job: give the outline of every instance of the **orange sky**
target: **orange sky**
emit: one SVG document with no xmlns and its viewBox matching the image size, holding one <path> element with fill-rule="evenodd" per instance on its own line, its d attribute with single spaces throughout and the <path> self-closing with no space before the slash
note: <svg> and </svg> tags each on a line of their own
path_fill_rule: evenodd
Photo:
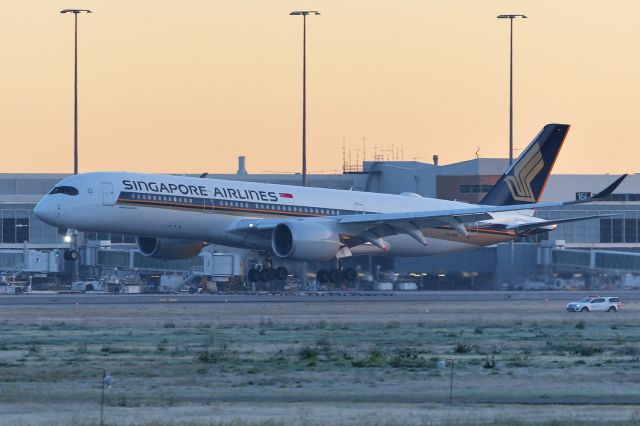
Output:
<svg viewBox="0 0 640 426">
<path fill-rule="evenodd" d="M 323 15 L 308 18 L 308 118 L 309 172 L 341 169 L 343 136 L 354 157 L 367 137 L 367 158 L 372 156 L 374 146 L 403 145 L 404 158 L 428 161 L 437 152 L 443 164 L 472 158 L 478 146 L 482 157 L 506 157 L 508 140 L 508 22 L 495 19 L 499 13 L 525 13 L 530 19 L 515 22 L 515 146 L 522 149 L 546 122 L 567 122 L 573 127 L 556 166 L 556 173 L 637 172 L 640 136 L 640 56 L 638 52 L 640 3 L 636 0 L 597 1 L 581 0 L 496 1 L 492 0 L 403 1 L 325 0 L 321 1 L 209 0 L 191 1 L 135 0 L 69 1 L 31 0 L 24 2 L 0 2 L 0 54 L 0 136 L 2 143 L 2 172 L 64 172 L 72 170 L 73 16 L 58 13 L 65 7 L 93 8 L 94 14 L 80 16 L 80 171 L 121 170 L 156 172 L 235 172 L 237 155 L 246 155 L 249 172 L 299 171 L 301 127 L 301 18 L 287 15 L 293 9 L 318 9 Z"/>
</svg>

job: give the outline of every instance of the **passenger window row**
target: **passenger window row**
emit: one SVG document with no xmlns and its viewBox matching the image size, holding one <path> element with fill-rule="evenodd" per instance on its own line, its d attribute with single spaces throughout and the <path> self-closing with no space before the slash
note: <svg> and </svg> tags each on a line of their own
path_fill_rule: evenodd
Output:
<svg viewBox="0 0 640 426">
<path fill-rule="evenodd" d="M 254 208 L 261 210 L 279 211 L 286 212 L 325 215 L 340 215 L 342 210 L 311 207 L 295 206 L 255 203 Z M 132 198 L 138 200 L 159 201 L 185 203 L 193 204 L 195 199 L 187 197 L 180 197 L 165 195 L 132 193 Z M 221 200 L 209 200 L 216 206 L 246 208 L 251 208 L 250 203 L 245 202 Z"/>
<path fill-rule="evenodd" d="M 132 194 L 134 199 L 148 200 L 155 201 L 175 202 L 184 203 L 192 203 L 193 199 L 185 197 L 180 197 L 164 195 L 146 194 L 137 194 Z"/>
</svg>

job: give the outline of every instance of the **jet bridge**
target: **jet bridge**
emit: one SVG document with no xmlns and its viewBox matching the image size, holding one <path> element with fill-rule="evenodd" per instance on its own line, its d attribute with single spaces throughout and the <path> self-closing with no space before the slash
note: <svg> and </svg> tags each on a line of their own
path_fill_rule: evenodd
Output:
<svg viewBox="0 0 640 426">
<path fill-rule="evenodd" d="M 586 250 L 546 247 L 542 245 L 539 250 L 539 256 L 538 263 L 543 266 L 551 266 L 556 269 L 572 271 L 578 271 L 608 273 L 640 273 L 640 253 L 634 252 L 613 251 L 605 250 Z"/>
</svg>

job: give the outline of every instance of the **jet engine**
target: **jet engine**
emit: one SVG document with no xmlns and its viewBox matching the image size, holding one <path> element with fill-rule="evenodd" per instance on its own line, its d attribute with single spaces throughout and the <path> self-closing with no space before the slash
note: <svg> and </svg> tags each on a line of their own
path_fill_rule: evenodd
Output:
<svg viewBox="0 0 640 426">
<path fill-rule="evenodd" d="M 334 259 L 340 248 L 340 238 L 337 232 L 333 231 L 328 227 L 317 224 L 298 221 L 291 221 L 278 224 L 273 231 L 271 244 L 274 254 L 279 257 L 296 260 L 311 261 L 326 261 Z"/>
<path fill-rule="evenodd" d="M 203 241 L 198 241 L 179 239 L 174 239 L 150 237 L 136 237 L 136 244 L 140 252 L 145 256 L 161 259 L 189 259 L 195 257 L 205 245 Z"/>
</svg>

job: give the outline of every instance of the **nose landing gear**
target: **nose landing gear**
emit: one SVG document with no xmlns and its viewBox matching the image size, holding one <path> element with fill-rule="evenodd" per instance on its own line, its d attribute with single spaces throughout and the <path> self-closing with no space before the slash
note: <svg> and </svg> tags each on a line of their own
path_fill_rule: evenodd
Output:
<svg viewBox="0 0 640 426">
<path fill-rule="evenodd" d="M 64 251 L 63 256 L 64 260 L 69 261 L 76 261 L 78 258 L 78 252 L 74 249 L 68 249 Z"/>
</svg>

